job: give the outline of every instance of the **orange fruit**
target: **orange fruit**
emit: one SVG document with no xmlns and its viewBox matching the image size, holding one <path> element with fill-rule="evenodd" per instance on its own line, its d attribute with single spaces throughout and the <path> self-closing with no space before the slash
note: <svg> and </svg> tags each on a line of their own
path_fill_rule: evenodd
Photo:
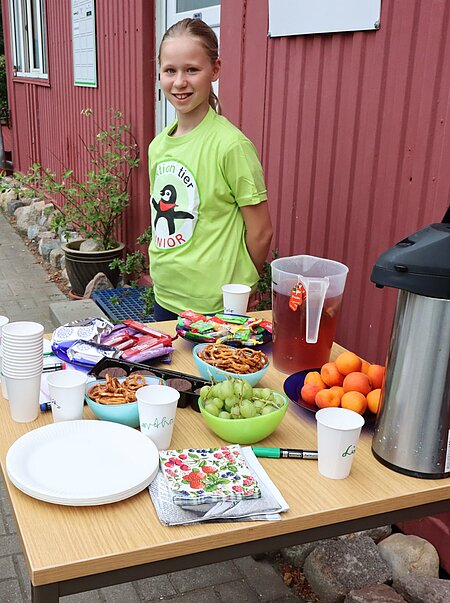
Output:
<svg viewBox="0 0 450 603">
<path fill-rule="evenodd" d="M 368 369 L 370 365 L 371 364 L 367 361 L 362 359 L 361 364 L 361 366 L 360 371 L 366 374 L 367 374 Z"/>
<path fill-rule="evenodd" d="M 331 389 L 323 389 L 318 391 L 315 398 L 315 403 L 318 408 L 335 407 L 340 406 L 340 399 L 337 393 Z"/>
<path fill-rule="evenodd" d="M 317 385 L 324 389 L 326 386 L 321 377 L 319 372 L 317 371 L 311 371 L 306 374 L 304 381 L 304 384 L 310 384 Z"/>
<path fill-rule="evenodd" d="M 385 367 L 377 364 L 371 364 L 368 368 L 367 375 L 372 385 L 372 388 L 375 389 L 381 388 L 383 383 L 385 372 Z"/>
<path fill-rule="evenodd" d="M 345 392 L 342 386 L 341 386 L 332 386 L 330 389 L 330 391 L 334 391 L 339 397 L 340 400 Z"/>
<path fill-rule="evenodd" d="M 342 384 L 345 392 L 356 391 L 360 392 L 365 396 L 370 392 L 372 388 L 371 383 L 367 375 L 361 372 L 352 372 L 347 375 L 344 379 L 343 384 Z"/>
<path fill-rule="evenodd" d="M 336 358 L 335 363 L 337 368 L 341 374 L 346 375 L 352 372 L 356 372 L 361 370 L 362 361 L 355 353 L 348 351 L 342 353 Z"/>
<path fill-rule="evenodd" d="M 314 384 L 305 384 L 301 389 L 301 396 L 304 401 L 314 405 L 315 402 L 315 398 L 317 393 L 323 389 L 319 386 Z"/>
<path fill-rule="evenodd" d="M 367 408 L 368 403 L 366 398 L 361 392 L 357 391 L 348 391 L 342 396 L 341 400 L 341 404 L 342 408 L 344 408 L 355 411 L 359 414 L 363 415 Z"/>
<path fill-rule="evenodd" d="M 381 390 L 382 389 L 378 388 L 373 390 L 367 395 L 368 410 L 369 409 L 371 413 L 377 414 L 379 408 L 381 395 Z"/>
<path fill-rule="evenodd" d="M 320 375 L 324 383 L 330 387 L 335 385 L 342 386 L 343 381 L 344 377 L 339 371 L 336 366 L 335 362 L 328 362 L 323 365 L 320 371 Z"/>
</svg>

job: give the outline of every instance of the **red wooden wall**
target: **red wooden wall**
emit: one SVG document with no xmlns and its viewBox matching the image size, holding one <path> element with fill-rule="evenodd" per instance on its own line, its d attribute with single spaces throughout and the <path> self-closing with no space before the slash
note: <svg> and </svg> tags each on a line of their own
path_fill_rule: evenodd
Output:
<svg viewBox="0 0 450 603">
<path fill-rule="evenodd" d="M 122 110 L 137 139 L 141 154 L 141 165 L 132 178 L 130 205 L 119 233 L 119 238 L 132 245 L 149 223 L 149 188 L 147 166 L 147 147 L 154 134 L 154 96 L 155 74 L 154 47 L 155 28 L 153 4 L 145 0 L 96 2 L 97 52 L 98 88 L 74 87 L 73 82 L 71 7 L 70 1 L 46 0 L 49 81 L 12 77 L 8 0 L 2 0 L 7 58 L 10 107 L 12 113 L 14 168 L 23 172 L 34 160 L 54 170 L 60 170 L 61 162 L 67 167 L 74 168 L 78 174 L 84 174 L 90 165 L 80 143 L 79 136 L 89 143 L 97 131 L 91 120 L 80 115 L 83 108 L 92 108 L 100 125 L 104 127 L 110 123 L 109 108 Z"/>
<path fill-rule="evenodd" d="M 384 362 L 389 338 L 396 296 L 395 290 L 377 289 L 369 280 L 372 266 L 380 253 L 419 228 L 441 220 L 449 203 L 450 177 L 449 163 L 450 155 L 450 2 L 443 0 L 383 0 L 380 31 L 268 38 L 268 4 L 259 0 L 234 0 L 222 3 L 221 26 L 221 49 L 223 68 L 220 83 L 220 95 L 225 114 L 253 140 L 261 152 L 268 186 L 270 207 L 275 229 L 274 247 L 284 256 L 306 253 L 339 260 L 350 268 L 337 337 L 342 344 L 373 361 Z"/>
</svg>

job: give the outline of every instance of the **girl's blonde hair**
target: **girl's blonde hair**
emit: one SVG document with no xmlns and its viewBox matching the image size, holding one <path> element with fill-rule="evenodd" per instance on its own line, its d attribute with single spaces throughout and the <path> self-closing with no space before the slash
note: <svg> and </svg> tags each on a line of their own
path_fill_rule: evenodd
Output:
<svg viewBox="0 0 450 603">
<path fill-rule="evenodd" d="M 164 43 L 167 39 L 182 35 L 190 35 L 198 39 L 211 62 L 214 66 L 218 58 L 218 39 L 212 28 L 203 21 L 199 19 L 186 18 L 174 24 L 165 32 L 160 45 L 158 56 L 158 62 L 160 63 L 161 50 Z M 220 102 L 211 85 L 209 97 L 209 104 L 218 114 L 222 114 Z"/>
</svg>

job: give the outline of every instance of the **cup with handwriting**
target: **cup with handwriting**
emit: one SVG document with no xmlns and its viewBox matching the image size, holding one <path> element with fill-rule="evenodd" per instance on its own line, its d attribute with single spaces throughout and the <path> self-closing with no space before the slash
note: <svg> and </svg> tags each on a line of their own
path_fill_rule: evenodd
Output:
<svg viewBox="0 0 450 603">
<path fill-rule="evenodd" d="M 82 419 L 85 391 L 85 386 L 87 379 L 87 374 L 74 370 L 60 370 L 62 371 L 51 372 L 46 375 L 49 394 L 53 418 L 54 422 L 76 420 Z"/>
<path fill-rule="evenodd" d="M 344 479 L 349 475 L 354 457 L 362 426 L 365 422 L 362 416 L 353 411 L 339 407 L 327 407 L 316 412 L 318 452 L 318 469 L 320 474 L 331 479 Z"/>
<path fill-rule="evenodd" d="M 251 290 L 250 286 L 239 284 L 227 284 L 222 286 L 224 312 L 230 314 L 246 314 L 249 297 Z"/>
<path fill-rule="evenodd" d="M 172 387 L 164 385 L 149 385 L 141 388 L 136 391 L 138 406 L 140 429 L 143 433 L 153 441 L 159 450 L 168 449 L 172 438 L 175 416 L 180 393 Z"/>
</svg>

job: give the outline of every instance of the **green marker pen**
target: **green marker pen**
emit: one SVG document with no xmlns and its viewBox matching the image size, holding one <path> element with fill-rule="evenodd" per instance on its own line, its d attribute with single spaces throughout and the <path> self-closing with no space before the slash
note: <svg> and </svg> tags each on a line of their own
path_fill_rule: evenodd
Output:
<svg viewBox="0 0 450 603">
<path fill-rule="evenodd" d="M 318 460 L 318 451 L 311 450 L 293 449 L 273 448 L 251 447 L 256 457 L 277 458 L 290 458 L 310 460 Z"/>
</svg>

